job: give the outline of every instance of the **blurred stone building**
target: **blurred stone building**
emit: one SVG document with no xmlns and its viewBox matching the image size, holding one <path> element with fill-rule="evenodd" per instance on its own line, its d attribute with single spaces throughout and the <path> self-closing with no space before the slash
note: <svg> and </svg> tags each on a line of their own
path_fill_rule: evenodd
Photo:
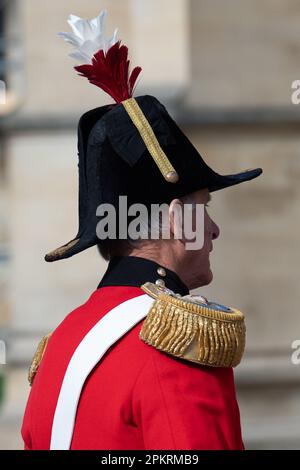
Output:
<svg viewBox="0 0 300 470">
<path fill-rule="evenodd" d="M 300 110 L 291 103 L 291 83 L 300 77 L 300 4 L 295 0 L 226 0 L 115 0 L 83 2 L 79 0 L 43 2 L 36 0 L 0 0 L 0 79 L 6 83 L 6 104 L 0 104 L 0 336 L 7 344 L 7 364 L 1 366 L 0 373 L 4 379 L 4 398 L 0 414 L 0 449 L 21 448 L 19 426 L 29 390 L 26 379 L 27 368 L 39 338 L 51 330 L 74 308 L 84 301 L 96 287 L 105 269 L 96 249 L 91 249 L 68 260 L 50 264 L 44 263 L 43 254 L 73 238 L 77 228 L 77 154 L 76 125 L 81 114 L 87 110 L 109 102 L 109 98 L 74 72 L 69 48 L 55 33 L 68 30 L 67 16 L 71 13 L 88 18 L 95 17 L 104 6 L 109 10 L 109 33 L 118 24 L 121 38 L 130 48 L 132 63 L 143 67 L 143 75 L 136 94 L 149 93 L 159 97 L 168 107 L 211 166 L 226 174 L 261 165 L 264 170 L 263 176 L 252 182 L 214 194 L 210 212 L 221 227 L 221 238 L 216 241 L 212 258 L 215 282 L 201 291 L 204 295 L 242 310 L 247 314 L 247 350 L 244 361 L 235 371 L 246 448 L 300 448 L 300 367 L 291 363 L 292 342 L 300 337 L 300 319 L 298 311 L 299 286 L 300 192 Z"/>
</svg>

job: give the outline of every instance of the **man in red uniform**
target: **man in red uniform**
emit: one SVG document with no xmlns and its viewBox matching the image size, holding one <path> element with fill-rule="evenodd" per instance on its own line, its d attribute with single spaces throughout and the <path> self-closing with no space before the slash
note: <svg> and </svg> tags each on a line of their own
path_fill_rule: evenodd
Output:
<svg viewBox="0 0 300 470">
<path fill-rule="evenodd" d="M 114 97 L 118 104 L 93 109 L 81 117 L 78 128 L 79 174 L 79 232 L 73 240 L 48 254 L 45 260 L 52 261 L 70 257 L 97 244 L 101 254 L 110 261 L 107 270 L 99 285 L 86 302 L 68 315 L 52 334 L 42 340 L 30 369 L 31 390 L 24 417 L 22 433 L 26 449 L 189 449 L 243 449 L 238 408 L 232 368 L 240 362 L 244 347 L 244 318 L 242 312 L 209 301 L 201 296 L 191 297 L 188 290 L 208 284 L 213 279 L 208 257 L 213 243 L 220 231 L 204 208 L 204 239 L 200 248 L 188 250 L 186 236 L 175 237 L 176 229 L 182 223 L 174 218 L 174 207 L 182 207 L 185 203 L 206 206 L 210 198 L 210 193 L 254 178 L 261 173 L 261 168 L 223 177 L 208 166 L 159 101 L 151 96 L 132 97 L 132 88 L 139 69 L 129 77 L 124 72 L 124 65 L 127 61 L 127 49 L 113 37 L 107 45 L 92 51 L 92 62 L 75 68 Z M 169 238 L 132 240 L 129 229 L 132 213 L 129 219 L 127 236 L 110 236 L 105 240 L 99 236 L 99 221 L 104 221 L 104 212 L 98 209 L 102 205 L 113 207 L 117 216 L 116 229 L 124 229 L 121 222 L 120 196 L 126 196 L 129 205 L 140 203 L 149 209 L 154 204 L 168 203 Z M 76 45 L 76 31 L 85 32 L 86 22 L 72 15 L 69 21 L 73 29 L 72 44 Z M 98 36 L 105 17 L 103 13 L 89 23 L 89 36 L 94 29 Z M 146 233 L 152 227 L 147 218 Z M 85 45 L 81 42 L 81 55 Z"/>
</svg>

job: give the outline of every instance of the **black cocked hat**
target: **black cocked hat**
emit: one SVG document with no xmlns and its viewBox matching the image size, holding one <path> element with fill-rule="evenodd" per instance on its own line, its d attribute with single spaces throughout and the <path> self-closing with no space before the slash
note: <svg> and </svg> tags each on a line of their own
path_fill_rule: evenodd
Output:
<svg viewBox="0 0 300 470">
<path fill-rule="evenodd" d="M 102 204 L 110 204 L 114 206 L 118 215 L 120 196 L 126 196 L 128 206 L 135 203 L 141 203 L 148 207 L 152 204 L 170 203 L 173 199 L 182 197 L 198 190 L 205 188 L 212 192 L 250 180 L 260 175 L 263 171 L 258 168 L 231 175 L 220 175 L 208 166 L 197 150 L 169 114 L 165 107 L 155 97 L 147 95 L 132 98 L 133 85 L 140 69 L 135 67 L 130 77 L 126 76 L 126 86 L 120 90 L 120 76 L 116 86 L 109 78 L 105 81 L 103 77 L 103 61 L 116 69 L 124 59 L 124 53 L 127 61 L 127 48 L 117 42 L 105 53 L 101 50 L 94 54 L 92 64 L 74 67 L 91 82 L 105 89 L 118 103 L 92 109 L 81 116 L 78 126 L 79 190 L 79 226 L 77 235 L 70 242 L 45 255 L 46 261 L 53 261 L 69 257 L 99 243 L 96 230 L 99 219 L 97 208 Z M 103 81 L 110 84 L 110 90 L 103 86 Z"/>
</svg>

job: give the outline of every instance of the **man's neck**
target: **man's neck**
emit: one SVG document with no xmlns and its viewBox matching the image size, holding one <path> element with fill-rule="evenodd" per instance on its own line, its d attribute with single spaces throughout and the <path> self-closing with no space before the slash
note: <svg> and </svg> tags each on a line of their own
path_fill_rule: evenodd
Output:
<svg viewBox="0 0 300 470">
<path fill-rule="evenodd" d="M 148 259 L 157 263 L 176 273 L 183 282 L 189 289 L 189 283 L 187 278 L 188 270 L 183 269 L 184 267 L 182 261 L 170 250 L 153 250 L 145 248 L 141 249 L 135 249 L 130 252 L 129 256 L 133 256 Z"/>
</svg>

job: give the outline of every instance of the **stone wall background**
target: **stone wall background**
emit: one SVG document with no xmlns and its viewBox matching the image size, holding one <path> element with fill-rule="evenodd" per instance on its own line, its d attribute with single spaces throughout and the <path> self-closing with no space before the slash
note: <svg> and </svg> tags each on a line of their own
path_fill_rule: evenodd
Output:
<svg viewBox="0 0 300 470">
<path fill-rule="evenodd" d="M 299 242 L 300 112 L 291 102 L 291 82 L 300 78 L 300 3 L 295 0 L 162 0 L 116 0 L 109 2 L 91 0 L 87 3 L 77 0 L 43 2 L 36 0 L 10 1 L 9 33 L 18 40 L 11 53 L 20 65 L 9 81 L 13 99 L 0 112 L 0 329 L 0 338 L 6 339 L 8 363 L 0 369 L 4 382 L 4 398 L 0 414 L 0 448 L 22 448 L 19 428 L 29 389 L 26 380 L 26 370 L 39 338 L 53 328 L 74 308 L 84 301 L 95 288 L 105 269 L 105 265 L 94 248 L 61 263 L 46 264 L 43 259 L 45 253 L 71 239 L 77 231 L 77 174 L 76 125 L 81 114 L 87 110 L 108 103 L 110 98 L 73 72 L 69 46 L 56 36 L 57 31 L 68 31 L 67 16 L 71 13 L 90 18 L 96 16 L 103 6 L 109 9 L 109 32 L 118 24 L 123 41 L 130 46 L 132 62 L 143 66 L 143 76 L 136 94 L 151 93 L 159 97 L 168 107 L 210 165 L 222 173 L 230 173 L 257 166 L 264 167 L 264 175 L 252 182 L 214 194 L 210 211 L 220 226 L 222 235 L 215 245 L 212 255 L 214 278 L 212 285 L 201 290 L 204 295 L 239 308 L 247 314 L 247 350 L 244 362 L 235 370 L 246 448 L 300 448 L 300 367 L 291 364 L 292 342 L 300 338 L 299 295 Z"/>
</svg>

